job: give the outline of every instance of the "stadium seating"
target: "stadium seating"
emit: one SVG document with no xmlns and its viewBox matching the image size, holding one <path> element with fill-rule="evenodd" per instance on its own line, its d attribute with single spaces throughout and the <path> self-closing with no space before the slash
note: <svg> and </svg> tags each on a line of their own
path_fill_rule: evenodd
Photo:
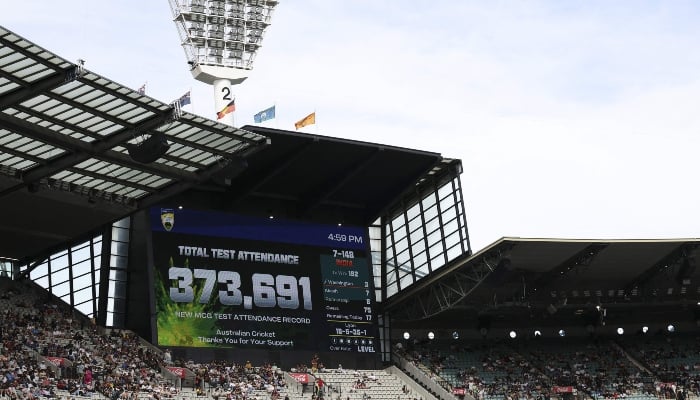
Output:
<svg viewBox="0 0 700 400">
<path fill-rule="evenodd" d="M 333 400 L 416 400 L 426 398 L 410 388 L 417 385 L 387 370 L 368 370 L 326 369 L 319 360 L 314 360 L 310 369 L 301 361 L 295 370 L 308 373 L 313 381 L 304 387 L 287 374 L 272 364 L 257 365 L 215 360 L 205 363 L 169 359 L 159 350 L 130 332 L 100 328 L 30 283 L 0 280 L 0 400 L 47 398 L 96 399 L 191 399 L 243 397 L 260 400 L 300 400 L 312 397 Z M 478 341 L 415 343 L 408 349 L 397 349 L 397 357 L 407 360 L 431 382 L 437 382 L 446 389 L 465 388 L 468 396 L 479 400 L 514 399 L 544 399 L 558 397 L 557 392 L 569 388 L 590 398 L 624 398 L 628 400 L 648 400 L 660 398 L 687 399 L 700 397 L 700 341 L 695 334 L 675 335 L 655 334 L 614 338 L 566 338 L 504 341 L 484 340 Z M 178 366 L 186 371 L 185 379 L 180 379 L 167 370 L 167 366 Z"/>
</svg>

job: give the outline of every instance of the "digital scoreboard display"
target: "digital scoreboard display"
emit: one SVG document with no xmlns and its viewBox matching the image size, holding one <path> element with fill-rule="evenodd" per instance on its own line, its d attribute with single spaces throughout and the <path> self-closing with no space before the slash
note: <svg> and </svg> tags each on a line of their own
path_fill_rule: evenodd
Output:
<svg viewBox="0 0 700 400">
<path fill-rule="evenodd" d="M 154 269 L 157 340 L 160 346 L 333 351 L 375 353 L 378 343 L 373 298 L 374 294 L 365 228 L 313 224 L 304 222 L 253 217 L 194 210 L 152 208 L 150 212 Z"/>
</svg>

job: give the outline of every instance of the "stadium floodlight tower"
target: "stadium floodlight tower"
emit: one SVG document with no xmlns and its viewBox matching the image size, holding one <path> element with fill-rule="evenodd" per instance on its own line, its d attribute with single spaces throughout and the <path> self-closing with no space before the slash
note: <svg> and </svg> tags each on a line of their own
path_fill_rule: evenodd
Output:
<svg viewBox="0 0 700 400">
<path fill-rule="evenodd" d="M 169 0 L 174 20 L 194 78 L 214 86 L 215 108 L 219 121 L 233 126 L 234 97 L 230 86 L 244 82 L 252 68 L 255 56 L 261 45 L 265 30 L 270 24 L 272 12 L 278 4 L 278 0 Z"/>
</svg>

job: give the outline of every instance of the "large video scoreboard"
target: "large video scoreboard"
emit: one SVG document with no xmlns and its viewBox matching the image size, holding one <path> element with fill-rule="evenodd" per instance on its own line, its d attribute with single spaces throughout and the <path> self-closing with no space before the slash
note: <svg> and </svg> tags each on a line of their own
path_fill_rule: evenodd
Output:
<svg viewBox="0 0 700 400">
<path fill-rule="evenodd" d="M 373 353 L 377 350 L 377 326 L 375 321 L 371 267 L 365 228 L 315 224 L 303 222 L 192 210 L 155 208 L 150 210 L 154 272 L 154 292 L 158 345 L 165 346 L 360 352 Z"/>
</svg>

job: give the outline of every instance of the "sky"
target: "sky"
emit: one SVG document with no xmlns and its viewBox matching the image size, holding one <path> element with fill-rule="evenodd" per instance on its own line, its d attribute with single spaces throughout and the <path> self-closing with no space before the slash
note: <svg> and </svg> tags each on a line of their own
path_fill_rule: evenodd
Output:
<svg viewBox="0 0 700 400">
<path fill-rule="evenodd" d="M 264 126 L 294 131 L 294 122 L 315 111 L 317 124 L 302 128 L 304 132 L 441 153 L 443 157 L 461 159 L 464 171 L 461 178 L 472 248 L 476 251 L 503 237 L 609 239 L 700 238 L 700 23 L 700 2 L 692 0 L 655 1 L 469 0 L 280 0 L 248 80 L 233 88 L 236 99 L 235 126 L 252 124 L 254 114 L 274 104 L 278 115 Z M 4 2 L 0 25 L 68 60 L 84 59 L 86 69 L 136 90 L 146 82 L 146 95 L 167 103 L 192 90 L 192 104 L 184 110 L 214 119 L 213 88 L 192 78 L 172 18 L 168 0 L 75 0 L 68 2 L 27 0 Z"/>
</svg>

